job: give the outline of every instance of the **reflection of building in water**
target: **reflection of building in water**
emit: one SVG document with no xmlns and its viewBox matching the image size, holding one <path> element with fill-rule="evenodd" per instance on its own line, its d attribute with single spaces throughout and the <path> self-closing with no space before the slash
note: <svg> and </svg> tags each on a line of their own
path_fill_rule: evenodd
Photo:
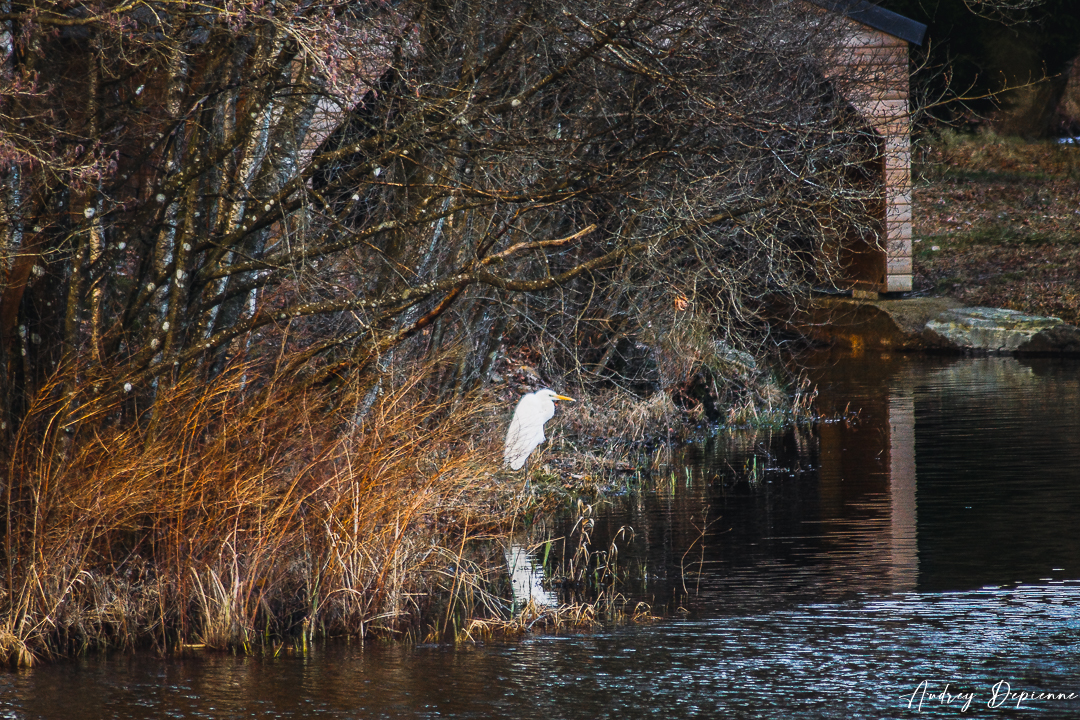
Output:
<svg viewBox="0 0 1080 720">
<path fill-rule="evenodd" d="M 819 374 L 830 390 L 821 394 L 824 413 L 842 413 L 848 400 L 860 410 L 857 423 L 823 425 L 820 437 L 820 518 L 836 562 L 856 562 L 890 589 L 928 591 L 975 588 L 1007 582 L 1047 580 L 1080 569 L 1080 543 L 1075 543 L 1075 517 L 1080 511 L 1080 484 L 1076 483 L 1080 446 L 1076 442 L 1080 388 L 1075 362 L 1041 358 L 990 357 L 957 359 L 895 356 L 826 368 Z M 916 450 L 918 454 L 918 489 L 916 485 Z M 915 416 L 921 418 L 916 439 Z"/>
<path fill-rule="evenodd" d="M 914 397 L 909 387 L 902 390 L 893 388 L 889 401 L 889 434 L 888 439 L 889 461 L 891 564 L 894 591 L 904 591 L 914 589 L 918 579 L 915 440 L 915 408 Z"/>
<path fill-rule="evenodd" d="M 915 442 L 915 404 L 911 383 L 904 380 L 907 363 L 904 357 L 872 363 L 852 363 L 828 368 L 823 374 L 831 389 L 819 397 L 824 417 L 844 417 L 844 421 L 822 423 L 820 430 L 819 478 L 821 501 L 819 520 L 831 561 L 848 566 L 862 584 L 896 592 L 914 590 L 918 580 Z"/>
<path fill-rule="evenodd" d="M 818 406 L 824 420 L 810 427 L 779 431 L 751 430 L 720 434 L 708 444 L 686 448 L 679 465 L 663 470 L 652 493 L 628 496 L 625 503 L 598 512 L 592 542 L 605 549 L 622 526 L 634 528 L 634 542 L 620 545 L 620 566 L 647 570 L 648 603 L 671 601 L 692 611 L 704 608 L 758 612 L 792 603 L 836 601 L 854 594 L 969 589 L 1008 583 L 1080 578 L 1080 544 L 1075 539 L 1076 517 L 1080 515 L 1080 366 L 1073 359 L 959 358 L 895 355 L 817 362 L 810 378 L 820 389 Z"/>
</svg>

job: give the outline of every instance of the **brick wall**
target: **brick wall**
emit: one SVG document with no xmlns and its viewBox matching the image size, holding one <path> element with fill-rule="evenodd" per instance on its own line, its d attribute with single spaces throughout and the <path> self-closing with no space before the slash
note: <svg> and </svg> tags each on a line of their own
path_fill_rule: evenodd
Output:
<svg viewBox="0 0 1080 720">
<path fill-rule="evenodd" d="M 885 280 L 883 284 L 878 279 L 852 278 L 856 288 L 877 292 L 902 292 L 912 290 L 912 234 L 911 173 L 908 46 L 906 41 L 853 21 L 848 21 L 850 32 L 831 60 L 834 68 L 830 75 L 840 80 L 840 91 L 878 133 L 884 138 L 885 166 L 885 237 L 881 238 L 885 256 Z"/>
</svg>

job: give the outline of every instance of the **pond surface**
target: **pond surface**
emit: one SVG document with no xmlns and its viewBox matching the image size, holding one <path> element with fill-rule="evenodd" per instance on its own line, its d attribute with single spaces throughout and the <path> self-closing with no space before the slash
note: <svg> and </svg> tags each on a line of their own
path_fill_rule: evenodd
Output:
<svg viewBox="0 0 1080 720">
<path fill-rule="evenodd" d="M 624 526 L 634 527 L 633 540 L 622 544 L 619 562 L 649 580 L 636 592 L 673 619 L 583 634 L 533 637 L 522 642 L 458 647 L 336 646 L 303 657 L 245 658 L 211 655 L 164 660 L 146 657 L 94 659 L 0 675 L 0 718 L 626 718 L 653 717 L 812 718 L 1080 716 L 1080 362 L 1002 358 L 943 359 L 896 356 L 860 360 L 822 358 L 814 372 L 824 413 L 841 419 L 798 431 L 742 433 L 688 450 L 679 465 L 648 496 L 597 508 L 593 544 L 602 548 Z"/>
</svg>

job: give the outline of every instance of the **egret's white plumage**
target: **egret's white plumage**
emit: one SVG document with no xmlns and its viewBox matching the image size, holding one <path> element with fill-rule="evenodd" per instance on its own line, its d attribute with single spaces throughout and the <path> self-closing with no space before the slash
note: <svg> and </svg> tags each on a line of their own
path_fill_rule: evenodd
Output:
<svg viewBox="0 0 1080 720">
<path fill-rule="evenodd" d="M 573 401 L 572 398 L 560 395 L 549 389 L 543 389 L 523 396 L 516 407 L 507 433 L 504 450 L 504 463 L 514 470 L 520 470 L 534 449 L 545 440 L 544 424 L 555 415 L 555 400 Z"/>
</svg>

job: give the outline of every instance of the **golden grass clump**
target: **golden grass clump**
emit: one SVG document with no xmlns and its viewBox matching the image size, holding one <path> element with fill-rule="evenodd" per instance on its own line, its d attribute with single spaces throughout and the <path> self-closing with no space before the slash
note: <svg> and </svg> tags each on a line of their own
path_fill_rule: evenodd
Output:
<svg viewBox="0 0 1080 720">
<path fill-rule="evenodd" d="M 463 589 L 482 582 L 491 565 L 475 553 L 476 543 L 506 525 L 516 508 L 492 496 L 512 497 L 516 488 L 502 488 L 490 442 L 476 420 L 484 415 L 479 403 L 451 408 L 420 403 L 417 380 L 381 397 L 363 416 L 317 392 L 297 393 L 270 384 L 253 393 L 243 368 L 233 369 L 210 386 L 190 382 L 158 389 L 154 403 L 144 412 L 131 397 L 106 403 L 87 400 L 59 409 L 46 398 L 30 415 L 10 453 L 5 488 L 4 582 L 0 603 L 0 659 L 16 665 L 99 647 L 132 647 L 150 644 L 164 650 L 187 646 L 245 649 L 257 644 L 291 638 L 305 642 L 317 636 L 411 633 L 426 613 L 460 615 L 466 610 L 434 606 L 467 603 Z"/>
</svg>

